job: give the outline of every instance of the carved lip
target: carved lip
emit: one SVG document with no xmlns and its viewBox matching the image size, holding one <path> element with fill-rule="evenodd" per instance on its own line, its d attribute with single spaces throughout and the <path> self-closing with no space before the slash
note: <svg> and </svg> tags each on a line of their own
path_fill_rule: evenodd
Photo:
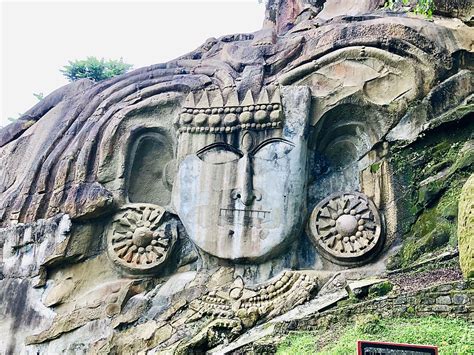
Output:
<svg viewBox="0 0 474 355">
<path fill-rule="evenodd" d="M 243 209 L 227 208 L 221 208 L 219 213 L 219 217 L 227 222 L 233 223 L 237 222 L 242 222 L 249 225 L 258 225 L 266 220 L 270 215 L 272 211 L 264 210 Z"/>
</svg>

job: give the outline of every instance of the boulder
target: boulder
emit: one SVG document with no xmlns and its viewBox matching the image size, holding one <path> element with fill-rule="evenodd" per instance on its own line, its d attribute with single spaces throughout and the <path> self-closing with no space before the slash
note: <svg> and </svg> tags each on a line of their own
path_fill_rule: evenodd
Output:
<svg viewBox="0 0 474 355">
<path fill-rule="evenodd" d="M 458 227 L 458 234 L 459 256 L 461 268 L 465 277 L 468 278 L 474 277 L 474 174 L 469 177 L 462 190 L 459 202 Z"/>
</svg>

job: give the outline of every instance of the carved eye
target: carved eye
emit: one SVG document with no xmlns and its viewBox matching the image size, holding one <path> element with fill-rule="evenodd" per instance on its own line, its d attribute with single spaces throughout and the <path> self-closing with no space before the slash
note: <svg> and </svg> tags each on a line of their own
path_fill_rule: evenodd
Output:
<svg viewBox="0 0 474 355">
<path fill-rule="evenodd" d="M 278 139 L 280 140 L 270 140 L 265 142 L 256 148 L 253 155 L 257 158 L 271 161 L 283 158 L 286 155 L 293 149 L 294 145 L 287 141 Z"/>
<path fill-rule="evenodd" d="M 232 162 L 236 161 L 242 157 L 242 154 L 233 147 L 229 145 L 225 144 L 221 144 L 217 143 L 204 148 L 197 152 L 197 156 L 203 161 L 207 163 L 214 164 L 223 164 Z"/>
</svg>

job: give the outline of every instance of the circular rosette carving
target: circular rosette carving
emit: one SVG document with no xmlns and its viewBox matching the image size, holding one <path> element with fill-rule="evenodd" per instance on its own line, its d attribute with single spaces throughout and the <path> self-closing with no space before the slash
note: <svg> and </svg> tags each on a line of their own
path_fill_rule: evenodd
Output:
<svg viewBox="0 0 474 355">
<path fill-rule="evenodd" d="M 375 205 L 366 195 L 356 192 L 348 193 L 334 193 L 319 203 L 313 211 L 309 221 L 309 231 L 317 247 L 321 251 L 322 255 L 337 263 L 344 265 L 352 265 L 366 262 L 375 256 L 383 242 L 382 225 L 381 217 Z"/>
<path fill-rule="evenodd" d="M 173 246 L 177 238 L 176 230 L 171 230 L 171 226 L 161 222 L 166 209 L 156 205 L 139 203 L 141 204 L 132 204 L 124 206 L 114 217 L 108 232 L 108 253 L 110 257 L 116 264 L 130 273 L 140 274 L 156 272 L 165 261 L 170 253 Z"/>
</svg>

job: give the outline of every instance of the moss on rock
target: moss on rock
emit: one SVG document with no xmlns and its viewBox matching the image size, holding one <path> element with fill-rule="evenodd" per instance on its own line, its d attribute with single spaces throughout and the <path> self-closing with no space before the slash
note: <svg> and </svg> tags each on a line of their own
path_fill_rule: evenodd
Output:
<svg viewBox="0 0 474 355">
<path fill-rule="evenodd" d="M 437 130 L 407 147 L 392 151 L 391 161 L 394 173 L 397 179 L 398 193 L 400 197 L 398 204 L 400 215 L 402 239 L 402 245 L 398 252 L 393 255 L 388 259 L 387 268 L 391 270 L 407 267 L 420 260 L 428 253 L 432 254 L 447 247 L 454 247 L 458 245 L 457 230 L 458 202 L 462 187 L 469 176 L 473 173 L 474 161 L 474 142 L 472 133 L 474 128 L 474 123 L 465 121 L 464 125 L 460 123 L 451 127 Z"/>
<path fill-rule="evenodd" d="M 457 201 L 460 193 L 460 189 L 457 182 L 454 187 L 450 188 L 433 207 L 424 210 L 413 225 L 409 234 L 406 235 L 403 245 L 399 253 L 398 263 L 394 263 L 396 267 L 406 267 L 420 259 L 423 254 L 435 251 L 449 245 L 454 247 L 457 243 L 457 236 L 455 218 L 457 214 Z"/>
<path fill-rule="evenodd" d="M 384 296 L 390 292 L 393 288 L 393 284 L 389 281 L 385 281 L 374 285 L 370 287 L 368 293 L 370 297 L 379 297 Z"/>
</svg>

